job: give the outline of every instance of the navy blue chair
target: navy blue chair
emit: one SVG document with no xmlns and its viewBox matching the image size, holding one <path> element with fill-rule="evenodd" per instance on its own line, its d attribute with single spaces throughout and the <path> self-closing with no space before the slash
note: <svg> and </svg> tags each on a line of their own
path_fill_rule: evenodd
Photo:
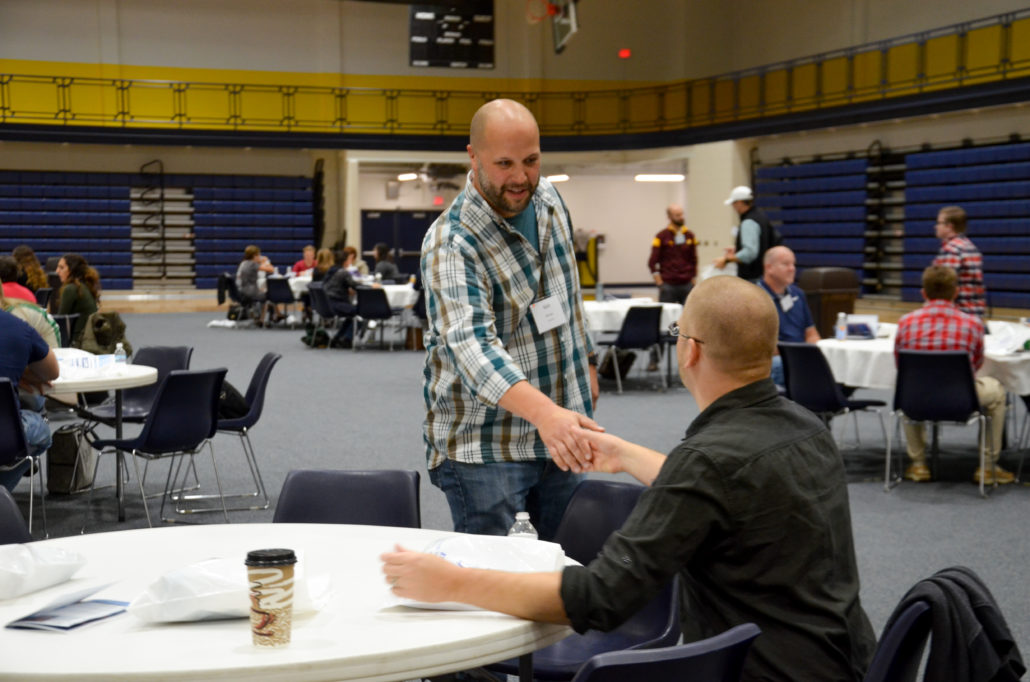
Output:
<svg viewBox="0 0 1030 682">
<path fill-rule="evenodd" d="M 283 277 L 268 277 L 266 280 L 267 289 L 266 294 L 266 301 L 273 304 L 284 306 L 284 311 L 289 313 L 291 309 L 295 308 L 296 300 L 287 278 Z M 291 322 L 290 327 L 294 328 L 295 322 Z"/>
<path fill-rule="evenodd" d="M 877 645 L 872 661 L 863 682 L 914 682 L 917 677 L 925 646 L 929 637 L 932 621 L 931 605 L 924 601 L 916 601 L 906 608 L 883 633 Z"/>
<path fill-rule="evenodd" d="M 39 306 L 45 309 L 49 303 L 53 289 L 47 287 L 43 287 L 38 289 L 34 292 L 36 301 Z"/>
<path fill-rule="evenodd" d="M 939 461 L 938 425 L 944 421 L 967 425 L 975 421 L 979 424 L 979 469 L 984 472 L 986 453 L 986 440 L 990 431 L 990 417 L 982 411 L 976 391 L 974 375 L 969 356 L 965 351 L 929 351 L 899 350 L 898 355 L 898 368 L 893 404 L 892 418 L 932 423 L 931 458 L 931 471 L 936 477 Z M 900 479 L 902 468 L 899 455 L 897 465 L 897 476 L 891 480 L 891 441 L 888 437 L 885 464 L 885 491 L 889 491 Z M 987 497 L 982 475 L 979 485 L 980 496 Z"/>
<path fill-rule="evenodd" d="M 856 440 L 859 436 L 857 415 L 859 411 L 872 411 L 877 414 L 886 442 L 887 438 L 882 412 L 877 408 L 885 407 L 886 403 L 880 399 L 858 400 L 846 398 L 840 385 L 835 380 L 827 360 L 817 345 L 808 343 L 779 342 L 778 347 L 783 364 L 787 397 L 813 412 L 830 428 L 833 417 L 851 414 L 854 418 Z M 839 443 L 843 445 L 844 428 Z"/>
<path fill-rule="evenodd" d="M 147 503 L 147 498 L 136 458 L 147 460 L 171 459 L 162 499 L 159 517 L 162 521 L 174 521 L 164 516 L 165 503 L 175 502 L 175 512 L 189 513 L 174 496 L 182 468 L 182 457 L 189 457 L 192 465 L 193 456 L 208 443 L 225 521 L 229 521 L 210 439 L 214 436 L 218 423 L 218 401 L 227 368 L 196 371 L 174 370 L 161 382 L 152 407 L 139 434 L 131 438 L 92 441 L 91 445 L 103 454 L 105 447 L 132 455 L 132 460 L 148 525 L 153 526 Z M 96 465 L 88 502 L 91 507 L 96 478 Z"/>
<path fill-rule="evenodd" d="M 337 324 L 340 316 L 333 308 L 331 303 L 327 295 L 324 290 L 324 282 L 309 282 L 308 289 L 312 308 L 319 317 L 319 321 L 313 333 L 313 337 L 319 330 L 327 332 Z"/>
<path fill-rule="evenodd" d="M 629 308 L 616 338 L 609 345 L 608 353 L 615 355 L 617 350 L 639 349 L 648 351 L 659 346 L 662 342 L 663 333 L 660 329 L 660 324 L 663 308 L 659 305 L 652 306 L 635 306 Z M 619 364 L 613 356 L 613 361 L 618 393 L 622 394 L 622 380 Z M 662 387 L 667 387 L 666 375 L 662 374 Z"/>
<path fill-rule="evenodd" d="M 152 406 L 162 381 L 172 371 L 189 369 L 193 348 L 189 346 L 150 346 L 137 349 L 132 358 L 133 364 L 153 367 L 157 369 L 157 382 L 146 386 L 123 389 L 122 421 L 128 423 L 143 423 Z M 107 402 L 79 411 L 82 417 L 111 426 L 115 421 L 115 406 L 113 402 Z"/>
<path fill-rule="evenodd" d="M 357 301 L 356 318 L 362 333 L 355 334 L 353 347 L 356 351 L 365 332 L 372 330 L 379 323 L 380 346 L 383 346 L 386 322 L 394 316 L 394 312 L 391 308 L 385 291 L 380 288 L 358 288 L 357 293 Z M 390 350 L 393 350 L 393 339 L 391 335 Z"/>
<path fill-rule="evenodd" d="M 61 347 L 70 347 L 74 339 L 73 334 L 76 322 L 79 317 L 79 313 L 73 313 L 71 314 L 53 314 L 52 317 L 58 325 L 60 333 L 60 339 Z"/>
<path fill-rule="evenodd" d="M 710 638 L 695 642 L 657 649 L 603 653 L 591 658 L 574 678 L 574 682 L 654 682 L 658 680 L 689 680 L 693 682 L 739 682 L 747 655 L 754 639 L 762 633 L 754 623 L 746 623 Z"/>
<path fill-rule="evenodd" d="M 33 502 L 35 495 L 35 485 L 32 474 L 38 474 L 40 505 L 42 510 L 44 538 L 48 535 L 46 523 L 45 492 L 42 471 L 38 458 L 31 456 L 21 420 L 20 411 L 20 403 L 15 392 L 15 388 L 10 379 L 3 376 L 0 380 L 0 469 L 6 476 L 19 478 L 24 472 L 29 471 L 30 496 L 29 501 L 29 530 L 31 530 L 33 518 Z"/>
<path fill-rule="evenodd" d="M 21 544 L 33 541 L 22 515 L 15 501 L 8 490 L 0 485 L 0 545 L 7 544 Z"/>
<path fill-rule="evenodd" d="M 680 636 L 679 619 L 678 579 L 668 581 L 657 596 L 619 627 L 609 632 L 589 631 L 583 634 L 574 634 L 555 644 L 534 652 L 532 659 L 534 680 L 571 680 L 588 660 L 600 653 L 633 649 L 651 649 L 675 645 Z M 621 527 L 637 503 L 644 487 L 635 484 L 589 479 L 578 484 L 559 525 L 553 540 L 561 545 L 566 555 L 584 565 L 588 564 L 598 555 L 609 536 Z M 487 666 L 490 671 L 513 675 L 519 674 L 519 663 L 516 658 Z"/>
<path fill-rule="evenodd" d="M 419 477 L 418 471 L 392 470 L 350 471 L 345 470 L 292 470 L 287 476 L 280 494 L 272 523 L 332 523 L 389 526 L 417 528 L 421 527 Z"/>
</svg>

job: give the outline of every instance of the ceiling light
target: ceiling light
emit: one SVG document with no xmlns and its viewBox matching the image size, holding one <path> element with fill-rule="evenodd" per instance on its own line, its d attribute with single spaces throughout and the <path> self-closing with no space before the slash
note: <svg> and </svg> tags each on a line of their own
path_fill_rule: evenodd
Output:
<svg viewBox="0 0 1030 682">
<path fill-rule="evenodd" d="M 635 181 L 640 182 L 681 182 L 685 180 L 685 175 L 681 174 L 637 174 L 634 178 Z"/>
<path fill-rule="evenodd" d="M 550 175 L 545 177 L 549 182 L 554 183 L 566 182 L 570 179 L 569 175 L 565 174 L 558 174 L 554 175 Z"/>
<path fill-rule="evenodd" d="M 397 176 L 397 181 L 410 181 L 417 180 L 419 177 L 418 173 L 412 172 L 407 173 L 402 173 Z"/>
</svg>

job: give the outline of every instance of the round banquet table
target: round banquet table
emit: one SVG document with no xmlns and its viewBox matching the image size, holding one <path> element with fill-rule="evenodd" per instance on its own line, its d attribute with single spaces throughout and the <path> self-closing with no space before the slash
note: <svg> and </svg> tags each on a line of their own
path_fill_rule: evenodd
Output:
<svg viewBox="0 0 1030 682">
<path fill-rule="evenodd" d="M 389 593 L 380 569 L 379 555 L 398 543 L 417 550 L 452 532 L 375 526 L 304 524 L 237 524 L 170 527 L 109 532 L 36 542 L 76 551 L 87 557 L 87 563 L 70 582 L 0 603 L 0 619 L 4 624 L 45 606 L 58 597 L 90 586 L 114 583 L 88 598 L 131 601 L 164 572 L 211 558 L 238 558 L 242 569 L 247 550 L 285 546 L 299 552 L 308 576 L 327 571 L 332 579 L 332 595 L 327 606 L 317 613 L 295 615 L 291 644 L 281 649 L 260 649 L 251 644 L 248 619 L 169 624 L 146 624 L 127 612 L 60 636 L 35 630 L 3 630 L 0 680 L 107 680 L 278 680 L 296 682 L 315 680 L 404 680 L 471 668 L 528 653 L 560 640 L 572 632 L 569 627 L 532 622 L 488 611 L 434 611 L 387 605 Z"/>
<path fill-rule="evenodd" d="M 600 301 L 583 300 L 584 310 L 587 317 L 588 327 L 594 336 L 606 332 L 617 332 L 621 329 L 622 323 L 627 314 L 629 308 L 639 306 L 661 306 L 663 310 L 660 323 L 660 328 L 663 332 L 668 326 L 677 321 L 682 311 L 682 305 L 675 303 L 658 303 L 649 298 L 638 297 Z"/>
</svg>

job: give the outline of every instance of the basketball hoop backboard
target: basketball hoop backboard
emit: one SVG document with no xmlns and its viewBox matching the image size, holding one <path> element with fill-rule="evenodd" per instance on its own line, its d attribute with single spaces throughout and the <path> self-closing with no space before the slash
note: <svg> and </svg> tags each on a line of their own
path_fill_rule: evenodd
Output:
<svg viewBox="0 0 1030 682">
<path fill-rule="evenodd" d="M 553 33 L 555 53 L 560 54 L 564 49 L 569 40 L 578 31 L 578 25 L 575 6 L 576 0 L 551 0 L 550 4 L 555 8 L 549 12 L 553 11 L 552 18 Z"/>
</svg>

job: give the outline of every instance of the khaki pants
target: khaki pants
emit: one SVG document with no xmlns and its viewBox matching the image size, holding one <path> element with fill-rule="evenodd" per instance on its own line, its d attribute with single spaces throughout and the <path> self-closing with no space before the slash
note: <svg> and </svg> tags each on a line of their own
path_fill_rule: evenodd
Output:
<svg viewBox="0 0 1030 682">
<path fill-rule="evenodd" d="M 992 377 L 982 377 L 975 380 L 976 390 L 979 402 L 990 420 L 990 429 L 987 435 L 985 463 L 990 466 L 997 461 L 1002 441 L 1004 428 L 1006 392 L 998 380 Z M 907 443 L 907 452 L 913 464 L 926 464 L 926 441 L 924 423 L 904 420 L 903 424 Z"/>
</svg>

